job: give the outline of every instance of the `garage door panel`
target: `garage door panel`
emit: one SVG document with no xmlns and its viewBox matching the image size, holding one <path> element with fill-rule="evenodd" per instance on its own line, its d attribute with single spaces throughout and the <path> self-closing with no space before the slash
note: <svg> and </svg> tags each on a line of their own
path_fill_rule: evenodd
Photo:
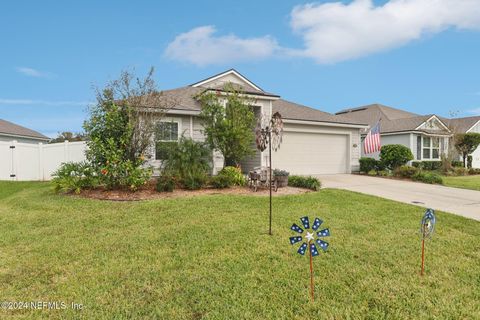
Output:
<svg viewBox="0 0 480 320">
<path fill-rule="evenodd" d="M 292 132 L 284 132 L 283 142 L 279 150 L 272 156 L 273 167 L 286 170 L 294 174 L 303 174 L 301 175 L 316 174 L 346 173 L 348 160 L 348 136 L 339 134 Z"/>
</svg>

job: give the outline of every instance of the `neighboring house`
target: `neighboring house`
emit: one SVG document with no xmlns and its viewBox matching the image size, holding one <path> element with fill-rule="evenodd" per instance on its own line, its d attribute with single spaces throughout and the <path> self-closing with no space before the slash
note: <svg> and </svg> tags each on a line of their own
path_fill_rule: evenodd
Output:
<svg viewBox="0 0 480 320">
<path fill-rule="evenodd" d="M 5 141 L 10 142 L 14 140 L 18 142 L 24 143 L 28 143 L 37 144 L 41 142 L 49 142 L 50 138 L 38 132 L 19 125 L 13 123 L 2 119 L 0 119 L 0 141 Z"/>
<path fill-rule="evenodd" d="M 447 125 L 441 118 L 435 115 L 420 115 L 379 104 L 374 104 L 356 108 L 343 110 L 335 114 L 356 122 L 367 123 L 370 127 L 374 126 L 380 119 L 381 145 L 396 144 L 400 144 L 410 148 L 414 156 L 414 159 L 420 161 L 441 161 L 441 155 L 447 152 L 449 140 L 452 134 Z M 379 153 L 365 155 L 362 142 L 362 155 L 379 159 Z M 362 141 L 368 132 L 367 129 L 362 132 Z"/>
<path fill-rule="evenodd" d="M 447 120 L 449 127 L 453 132 L 458 133 L 480 133 L 480 116 L 476 116 L 472 117 L 456 118 Z M 472 167 L 476 168 L 480 168 L 480 145 L 472 154 Z M 458 158 L 461 160 L 461 157 Z"/>
<path fill-rule="evenodd" d="M 334 115 L 281 99 L 279 95 L 268 93 L 236 71 L 232 69 L 191 85 L 171 90 L 164 91 L 165 100 L 175 101 L 175 107 L 167 111 L 167 115 L 158 125 L 160 133 L 156 138 L 157 142 L 176 141 L 182 134 L 198 141 L 204 141 L 200 117 L 201 105 L 196 97 L 200 94 L 213 91 L 220 95 L 225 95 L 224 88 L 227 83 L 232 84 L 246 95 L 254 100 L 254 110 L 256 117 L 264 116 L 269 117 L 275 112 L 280 112 L 284 121 L 284 128 L 283 141 L 278 151 L 273 153 L 272 157 L 273 167 L 286 170 L 294 174 L 325 174 L 348 173 L 358 170 L 360 153 L 360 131 L 368 126 L 357 121 Z M 268 152 L 256 151 L 255 155 L 244 160 L 241 164 L 243 172 L 247 172 L 255 167 L 268 165 Z M 164 155 L 153 147 L 151 153 L 151 159 L 150 163 L 158 168 Z M 224 159 L 216 151 L 213 155 L 213 174 L 223 167 Z"/>
</svg>

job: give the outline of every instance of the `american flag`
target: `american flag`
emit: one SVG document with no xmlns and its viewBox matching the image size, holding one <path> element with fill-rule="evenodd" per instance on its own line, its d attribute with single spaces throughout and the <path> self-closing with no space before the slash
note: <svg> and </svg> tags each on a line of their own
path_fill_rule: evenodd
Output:
<svg viewBox="0 0 480 320">
<path fill-rule="evenodd" d="M 381 147 L 380 136 L 380 122 L 377 122 L 377 123 L 369 132 L 366 137 L 364 141 L 364 148 L 365 154 L 367 154 L 374 153 L 380 151 Z"/>
</svg>

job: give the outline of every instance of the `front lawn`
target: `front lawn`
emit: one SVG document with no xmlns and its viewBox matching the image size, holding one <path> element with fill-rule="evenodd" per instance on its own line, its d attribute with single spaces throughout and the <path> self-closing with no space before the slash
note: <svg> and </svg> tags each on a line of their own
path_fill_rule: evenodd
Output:
<svg viewBox="0 0 480 320">
<path fill-rule="evenodd" d="M 427 242 L 426 275 L 420 278 L 420 252 L 419 223 L 425 209 L 352 192 L 326 189 L 315 193 L 274 198 L 274 236 L 268 236 L 268 197 L 218 195 L 137 202 L 110 202 L 53 194 L 50 183 L 22 183 L 0 182 L 0 293 L 2 301 L 54 301 L 83 304 L 83 310 L 1 310 L 0 317 L 35 318 L 133 319 L 142 318 L 173 319 L 340 319 L 359 318 L 382 319 L 480 319 L 480 222 L 441 212 L 437 213 L 437 229 L 432 241 Z M 316 302 L 311 304 L 308 295 L 309 274 L 308 258 L 299 256 L 289 243 L 290 225 L 305 214 L 321 217 L 332 231 L 330 251 L 315 258 L 316 282 Z"/>
<path fill-rule="evenodd" d="M 445 185 L 450 187 L 454 187 L 468 189 L 476 190 L 480 191 L 480 175 L 472 175 L 470 176 L 448 176 L 443 178 L 444 184 Z"/>
</svg>

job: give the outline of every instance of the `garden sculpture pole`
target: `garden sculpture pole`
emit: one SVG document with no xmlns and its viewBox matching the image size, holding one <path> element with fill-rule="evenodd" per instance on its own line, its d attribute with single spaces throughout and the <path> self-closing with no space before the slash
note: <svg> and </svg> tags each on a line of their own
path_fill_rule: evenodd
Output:
<svg viewBox="0 0 480 320">
<path fill-rule="evenodd" d="M 297 253 L 304 256 L 307 250 L 309 251 L 310 277 L 310 295 L 312 303 L 314 302 L 314 280 L 313 257 L 318 256 L 319 252 L 315 244 L 316 243 L 325 253 L 329 247 L 329 243 L 321 239 L 321 238 L 330 236 L 330 232 L 329 228 L 318 230 L 323 221 L 316 217 L 314 220 L 310 230 L 310 222 L 308 216 L 305 216 L 299 219 L 302 222 L 303 228 L 294 223 L 289 229 L 299 234 L 301 234 L 289 238 L 291 245 L 301 242 L 303 242 L 298 249 Z M 305 230 L 305 240 L 302 236 Z"/>
<path fill-rule="evenodd" d="M 271 128 L 267 127 L 267 129 L 269 137 L 269 174 L 269 202 L 269 211 L 270 209 L 269 216 L 269 235 L 272 235 L 272 137 Z"/>
<path fill-rule="evenodd" d="M 425 240 L 430 237 L 431 237 L 434 231 L 436 222 L 436 218 L 433 209 L 427 209 L 421 221 L 421 226 L 420 230 L 422 238 L 421 261 L 421 271 L 420 275 L 422 276 L 424 275 L 425 263 Z"/>
</svg>

